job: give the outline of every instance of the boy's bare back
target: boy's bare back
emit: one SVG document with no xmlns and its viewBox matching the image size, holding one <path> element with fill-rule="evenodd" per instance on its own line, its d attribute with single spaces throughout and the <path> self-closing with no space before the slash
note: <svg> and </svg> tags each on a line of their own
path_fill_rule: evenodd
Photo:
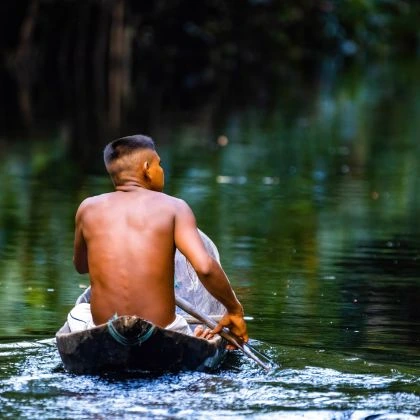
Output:
<svg viewBox="0 0 420 420">
<path fill-rule="evenodd" d="M 248 339 L 242 309 L 220 264 L 209 255 L 200 237 L 192 211 L 184 201 L 162 193 L 164 182 L 164 174 L 152 140 L 143 136 L 132 136 L 116 140 L 106 147 L 104 153 L 106 167 L 114 183 L 116 191 L 89 198 L 82 202 L 77 212 L 74 247 L 74 264 L 79 273 L 89 273 L 91 285 L 91 308 L 94 324 L 106 323 L 113 315 L 138 315 L 164 328 L 175 320 L 174 273 L 174 257 L 176 247 L 188 259 L 206 289 L 227 308 L 227 313 L 213 332 L 217 333 L 224 327 L 230 327 L 231 331 L 244 339 Z"/>
<path fill-rule="evenodd" d="M 106 322 L 116 313 L 121 314 L 135 314 L 164 327 L 174 320 L 174 289 L 173 285 L 174 271 L 173 263 L 175 250 L 174 239 L 175 199 L 164 194 L 136 187 L 127 191 L 118 191 L 85 200 L 80 207 L 77 217 L 83 228 L 83 236 L 87 244 L 89 269 L 92 291 L 91 307 L 95 324 Z"/>
</svg>

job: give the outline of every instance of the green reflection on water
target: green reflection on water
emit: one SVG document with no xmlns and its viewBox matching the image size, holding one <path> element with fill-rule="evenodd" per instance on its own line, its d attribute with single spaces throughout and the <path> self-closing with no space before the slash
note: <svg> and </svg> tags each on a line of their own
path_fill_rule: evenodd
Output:
<svg viewBox="0 0 420 420">
<path fill-rule="evenodd" d="M 198 143 L 199 126 L 178 126 L 172 130 L 171 144 L 160 147 L 167 178 L 166 192 L 185 199 L 194 209 L 200 227 L 209 234 L 220 248 L 223 264 L 249 315 L 255 318 L 249 324 L 251 336 L 269 344 L 309 351 L 303 363 L 336 364 L 338 360 L 321 358 L 319 351 L 328 351 L 411 368 L 418 373 L 420 364 L 419 343 L 420 320 L 418 314 L 420 285 L 418 279 L 420 233 L 417 222 L 419 207 L 419 85 L 414 78 L 418 65 L 407 67 L 375 67 L 364 73 L 348 73 L 334 83 L 327 78 L 304 91 L 284 88 L 279 94 L 278 105 L 270 110 L 249 109 L 228 115 L 220 131 L 229 140 L 225 147 Z M 58 135 L 49 139 L 3 145 L 0 151 L 2 178 L 7 180 L 0 192 L 1 235 L 0 240 L 0 337 L 7 340 L 24 336 L 51 336 L 60 325 L 74 300 L 88 280 L 74 271 L 71 261 L 74 212 L 83 197 L 108 191 L 111 185 L 106 175 L 79 173 L 77 165 L 66 160 L 65 141 Z M 298 364 L 291 350 L 284 358 L 286 364 Z"/>
</svg>

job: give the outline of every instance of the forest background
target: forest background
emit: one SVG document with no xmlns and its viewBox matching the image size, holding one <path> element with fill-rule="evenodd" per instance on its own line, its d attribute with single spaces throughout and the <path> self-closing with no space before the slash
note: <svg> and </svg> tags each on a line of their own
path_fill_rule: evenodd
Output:
<svg viewBox="0 0 420 420">
<path fill-rule="evenodd" d="M 374 61 L 401 61 L 418 55 L 420 48 L 419 2 L 406 0 L 257 0 L 239 1 L 217 0 L 160 0 L 156 1 L 112 0 L 63 1 L 59 0 L 24 0 L 18 1 L 3 1 L 0 6 L 0 142 L 15 138 L 44 136 L 45 129 L 53 126 L 65 133 L 70 152 L 81 164 L 113 137 L 143 128 L 143 132 L 154 133 L 162 141 L 168 141 L 171 121 L 183 121 L 194 118 L 206 122 L 216 135 L 209 137 L 216 141 L 218 126 L 222 125 L 226 109 L 241 109 L 250 103 L 267 111 L 285 96 L 289 101 L 285 108 L 296 106 L 282 91 L 287 84 L 304 87 L 298 95 L 305 95 L 305 86 L 316 83 L 327 65 L 331 68 L 330 77 L 356 62 L 363 67 Z"/>
</svg>

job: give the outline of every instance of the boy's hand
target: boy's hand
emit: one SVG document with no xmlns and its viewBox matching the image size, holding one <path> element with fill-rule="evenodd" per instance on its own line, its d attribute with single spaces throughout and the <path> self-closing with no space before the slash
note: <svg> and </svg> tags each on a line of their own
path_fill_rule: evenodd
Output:
<svg viewBox="0 0 420 420">
<path fill-rule="evenodd" d="M 211 332 L 212 335 L 218 334 L 225 327 L 229 329 L 231 333 L 238 337 L 245 342 L 247 342 L 249 338 L 248 336 L 246 324 L 242 314 L 238 314 L 226 313 L 215 328 Z M 227 345 L 227 349 L 233 350 L 237 348 L 231 344 Z"/>
</svg>

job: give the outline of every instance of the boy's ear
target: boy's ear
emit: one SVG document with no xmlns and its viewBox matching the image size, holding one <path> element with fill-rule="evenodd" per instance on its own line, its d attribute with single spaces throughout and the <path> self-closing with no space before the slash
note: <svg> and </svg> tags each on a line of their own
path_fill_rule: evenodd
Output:
<svg viewBox="0 0 420 420">
<path fill-rule="evenodd" d="M 147 161 L 145 161 L 143 165 L 143 174 L 145 178 L 146 179 L 150 179 L 149 170 L 149 162 Z"/>
</svg>

